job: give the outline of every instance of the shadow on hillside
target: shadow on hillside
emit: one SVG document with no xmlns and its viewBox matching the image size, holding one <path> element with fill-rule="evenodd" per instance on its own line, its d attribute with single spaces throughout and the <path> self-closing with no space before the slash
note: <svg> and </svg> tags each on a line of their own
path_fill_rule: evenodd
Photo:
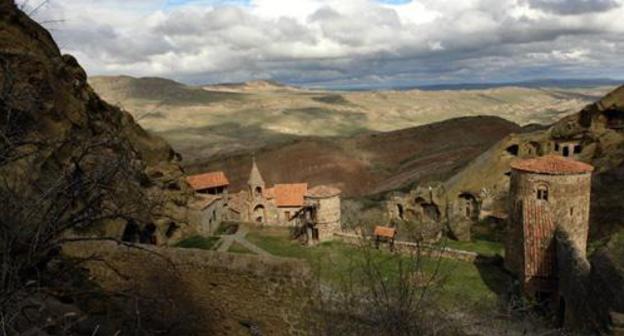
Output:
<svg viewBox="0 0 624 336">
<path fill-rule="evenodd" d="M 503 258 L 498 255 L 494 257 L 489 257 L 479 256 L 475 262 L 475 264 L 483 281 L 492 292 L 496 293 L 499 298 L 503 298 L 509 291 L 512 279 L 508 272 L 503 267 Z"/>
</svg>

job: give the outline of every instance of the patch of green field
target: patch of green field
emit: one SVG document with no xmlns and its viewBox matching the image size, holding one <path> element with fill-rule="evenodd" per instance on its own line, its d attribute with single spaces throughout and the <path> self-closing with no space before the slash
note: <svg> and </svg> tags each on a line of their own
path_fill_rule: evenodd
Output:
<svg viewBox="0 0 624 336">
<path fill-rule="evenodd" d="M 247 248 L 236 241 L 232 243 L 232 244 L 227 251 L 230 252 L 234 253 L 247 254 L 256 254 Z"/>
<path fill-rule="evenodd" d="M 220 239 L 219 237 L 206 237 L 197 235 L 185 239 L 175 244 L 176 247 L 187 248 L 195 248 L 208 250 L 212 250 Z"/>
<path fill-rule="evenodd" d="M 383 249 L 379 250 L 356 246 L 337 241 L 323 243 L 313 247 L 306 247 L 288 238 L 288 231 L 272 229 L 253 230 L 247 235 L 247 239 L 261 248 L 276 256 L 300 258 L 307 260 L 319 277 L 321 281 L 330 285 L 339 286 L 346 276 L 365 261 L 369 260 L 380 267 L 381 273 L 386 277 L 393 277 L 396 273 L 397 262 L 396 258 L 402 258 L 406 262 L 418 262 L 423 273 L 433 277 L 435 294 L 442 305 L 446 307 L 468 306 L 473 310 L 492 310 L 498 303 L 498 293 L 502 293 L 506 285 L 507 276 L 499 267 L 492 265 L 483 265 L 448 259 L 425 257 L 410 257 L 406 256 L 398 257 Z M 479 249 L 486 251 L 499 251 L 494 247 L 484 243 Z"/>
</svg>

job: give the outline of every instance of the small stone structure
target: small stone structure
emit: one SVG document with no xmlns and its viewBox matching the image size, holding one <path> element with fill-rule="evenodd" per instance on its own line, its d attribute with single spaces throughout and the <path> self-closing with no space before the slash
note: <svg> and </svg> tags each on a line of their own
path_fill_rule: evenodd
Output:
<svg viewBox="0 0 624 336">
<path fill-rule="evenodd" d="M 341 228 L 341 204 L 340 197 L 341 191 L 336 188 L 325 186 L 318 186 L 309 190 L 305 196 L 305 204 L 303 208 L 295 214 L 297 224 L 301 229 L 301 233 L 306 235 L 305 240 L 310 244 L 331 240 L 335 232 L 339 232 Z"/>
<path fill-rule="evenodd" d="M 223 221 L 228 219 L 229 215 L 227 207 L 225 203 L 225 196 L 219 195 L 202 195 L 198 194 L 195 202 L 191 204 L 190 209 L 194 211 L 199 220 L 200 226 L 198 232 L 203 235 L 212 235 Z"/>
<path fill-rule="evenodd" d="M 191 212 L 197 218 L 200 225 L 197 232 L 204 235 L 212 235 L 220 223 L 230 218 L 230 212 L 227 206 L 229 181 L 223 171 L 216 171 L 195 175 L 189 176 L 185 179 L 195 192 L 195 199 L 190 205 Z"/>
<path fill-rule="evenodd" d="M 410 222 L 417 225 L 416 234 L 424 241 L 434 242 L 440 239 L 446 226 L 450 227 L 453 238 L 460 240 L 470 240 L 470 234 L 469 227 L 475 222 L 479 220 L 481 205 L 481 200 L 478 194 L 467 191 L 459 193 L 453 197 L 449 197 L 443 184 L 437 183 L 432 183 L 425 186 L 418 186 L 406 194 L 392 193 L 386 202 L 387 213 L 390 220 L 399 226 L 400 231 L 401 222 Z M 464 226 L 467 230 L 461 230 Z"/>
<path fill-rule="evenodd" d="M 511 164 L 512 170 L 510 187 L 508 240 L 506 246 L 506 268 L 518 275 L 524 294 L 537 298 L 550 297 L 557 294 L 558 277 L 557 273 L 555 233 L 558 228 L 568 234 L 575 248 L 585 254 L 588 235 L 589 205 L 592 166 L 558 156 L 549 155 L 542 157 L 515 161 Z"/>
</svg>

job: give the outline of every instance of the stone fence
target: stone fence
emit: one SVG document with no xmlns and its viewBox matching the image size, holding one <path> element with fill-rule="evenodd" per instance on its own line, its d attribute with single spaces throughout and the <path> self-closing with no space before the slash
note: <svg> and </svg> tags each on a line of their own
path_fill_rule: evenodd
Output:
<svg viewBox="0 0 624 336">
<path fill-rule="evenodd" d="M 97 256 L 97 260 L 85 263 L 93 280 L 107 291 L 122 293 L 132 293 L 141 297 L 158 297 L 163 304 L 155 306 L 150 314 L 173 320 L 178 319 L 181 330 L 176 330 L 173 334 L 214 335 L 249 335 L 250 328 L 261 331 L 261 335 L 314 335 L 316 326 L 312 313 L 314 305 L 314 292 L 318 287 L 310 267 L 301 260 L 226 253 L 204 250 L 146 246 L 130 247 L 110 242 L 81 242 L 65 244 L 64 254 L 74 257 L 86 257 Z"/>
<path fill-rule="evenodd" d="M 452 248 L 425 243 L 418 243 L 402 241 L 394 241 L 394 249 L 400 253 L 419 253 L 433 257 L 440 257 L 474 263 L 491 263 L 496 258 L 483 256 L 475 252 L 452 249 Z M 360 235 L 340 232 L 341 233 L 334 233 L 335 237 L 346 243 L 355 245 L 360 244 L 365 240 L 370 240 L 370 237 L 364 237 Z"/>
</svg>

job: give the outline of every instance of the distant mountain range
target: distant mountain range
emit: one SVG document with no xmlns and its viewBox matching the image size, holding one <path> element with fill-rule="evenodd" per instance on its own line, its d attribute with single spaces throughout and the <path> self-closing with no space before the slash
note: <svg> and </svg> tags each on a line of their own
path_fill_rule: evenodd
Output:
<svg viewBox="0 0 624 336">
<path fill-rule="evenodd" d="M 355 84 L 344 84 L 333 85 L 329 84 L 317 85 L 306 85 L 313 88 L 337 91 L 359 91 L 382 90 L 397 90 L 402 91 L 418 89 L 428 91 L 451 90 L 480 90 L 507 87 L 538 88 L 590 88 L 600 86 L 616 86 L 624 83 L 624 79 L 596 78 L 585 79 L 571 78 L 563 79 L 537 79 L 525 81 L 493 82 L 476 82 L 458 83 L 438 84 L 422 85 L 404 84 L 390 85 L 384 84 L 382 85 L 368 84 L 359 85 Z"/>
</svg>

